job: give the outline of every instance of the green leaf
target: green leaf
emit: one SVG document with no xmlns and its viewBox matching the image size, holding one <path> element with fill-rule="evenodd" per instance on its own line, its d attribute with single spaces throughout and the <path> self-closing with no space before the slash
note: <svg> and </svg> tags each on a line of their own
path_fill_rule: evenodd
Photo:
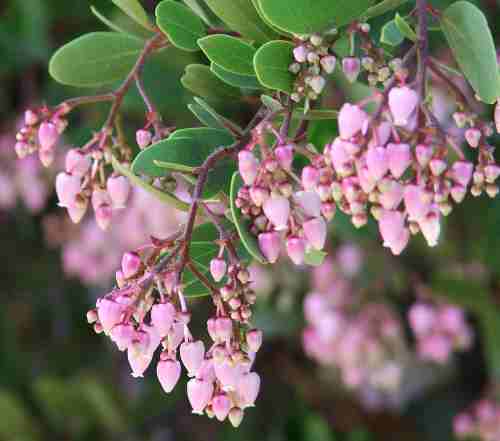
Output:
<svg viewBox="0 0 500 441">
<path fill-rule="evenodd" d="M 217 16 L 233 30 L 238 32 L 244 36 L 259 43 L 263 43 L 279 36 L 263 22 L 253 5 L 251 0 L 205 0 L 207 4 Z"/>
<path fill-rule="evenodd" d="M 198 97 L 195 97 L 194 100 L 196 104 L 202 107 L 211 117 L 217 121 L 217 124 L 221 127 L 213 127 L 216 128 L 220 128 L 224 130 L 229 132 L 228 127 L 232 127 L 234 131 L 238 132 L 243 133 L 243 130 L 235 123 L 226 118 L 221 115 L 207 103 L 202 99 Z"/>
<path fill-rule="evenodd" d="M 404 40 L 404 36 L 401 32 L 396 23 L 395 20 L 391 20 L 383 26 L 381 31 L 380 42 L 394 47 L 400 45 Z"/>
<path fill-rule="evenodd" d="M 100 12 L 93 6 L 90 6 L 90 9 L 93 14 L 104 24 L 109 27 L 112 31 L 120 33 L 129 34 L 128 30 L 119 26 L 119 25 L 115 23 L 109 19 Z"/>
<path fill-rule="evenodd" d="M 264 14 L 261 7 L 260 2 L 260 0 L 252 0 L 252 3 L 255 9 L 262 20 L 262 21 L 278 35 L 282 35 L 293 36 L 292 34 L 282 30 L 273 25 L 267 18 Z"/>
<path fill-rule="evenodd" d="M 82 87 L 97 87 L 113 83 L 126 77 L 135 64 L 139 55 L 143 49 L 144 43 L 139 39 L 128 35 L 111 32 L 96 32 L 84 35 L 76 39 L 57 50 L 51 59 L 49 65 L 49 72 L 56 81 L 66 85 Z"/>
<path fill-rule="evenodd" d="M 185 73 L 181 79 L 181 82 L 184 87 L 192 92 L 205 98 L 219 101 L 241 99 L 241 94 L 240 90 L 229 85 L 222 81 L 212 72 L 208 66 L 199 64 L 191 64 L 186 67 Z"/>
<path fill-rule="evenodd" d="M 213 117 L 211 113 L 207 111 L 204 107 L 196 103 L 191 103 L 193 104 L 188 104 L 188 108 L 195 116 L 200 122 L 208 127 L 224 130 L 225 129 L 216 118 Z"/>
<path fill-rule="evenodd" d="M 210 128 L 201 127 L 181 130 L 173 134 L 166 140 L 161 141 L 140 152 L 135 159 L 132 165 L 132 171 L 136 174 L 143 174 L 153 177 L 166 176 L 166 169 L 161 167 L 161 163 L 177 164 L 177 166 L 195 168 L 201 166 L 208 156 L 222 146 L 231 145 L 234 141 L 231 135 L 227 132 Z M 227 159 L 222 161 L 209 173 L 203 194 L 203 198 L 210 198 L 222 191 L 229 193 L 229 185 L 231 177 L 236 168 L 234 160 Z"/>
<path fill-rule="evenodd" d="M 311 266 L 319 266 L 323 263 L 325 258 L 325 257 L 329 254 L 323 251 L 314 250 L 310 250 L 305 254 L 304 259 L 304 263 Z"/>
<path fill-rule="evenodd" d="M 243 186 L 243 182 L 238 172 L 235 172 L 231 178 L 230 203 L 231 213 L 242 244 L 251 256 L 261 263 L 268 263 L 260 251 L 260 249 L 257 240 L 254 235 L 249 232 L 249 221 L 242 216 L 241 211 L 237 208 L 235 203 L 239 189 Z"/>
<path fill-rule="evenodd" d="M 217 77 L 226 83 L 232 86 L 241 88 L 246 89 L 261 89 L 262 85 L 260 84 L 255 76 L 242 75 L 231 72 L 226 70 L 220 66 L 214 63 L 211 63 L 210 69 Z"/>
<path fill-rule="evenodd" d="M 151 30 L 152 28 L 150 21 L 146 12 L 139 1 L 140 0 L 112 0 L 113 3 L 118 7 L 126 14 L 136 22 L 145 28 Z"/>
<path fill-rule="evenodd" d="M 261 95 L 261 100 L 264 105 L 274 112 L 280 111 L 284 108 L 282 104 L 277 100 L 267 95 Z"/>
<path fill-rule="evenodd" d="M 475 5 L 466 1 L 458 1 L 449 6 L 443 13 L 441 19 L 441 27 L 458 64 L 472 87 L 482 100 L 487 103 L 493 103 L 500 96 L 500 82 L 494 41 L 485 16 Z"/>
<path fill-rule="evenodd" d="M 363 14 L 362 19 L 364 21 L 371 19 L 384 14 L 392 10 L 396 9 L 408 1 L 409 0 L 384 0 L 367 9 L 367 11 Z"/>
<path fill-rule="evenodd" d="M 235 37 L 219 34 L 221 35 L 212 35 L 204 37 L 198 40 L 198 44 L 209 60 L 217 64 L 228 71 L 236 74 L 254 76 L 253 58 L 256 51 L 252 46 L 240 39 Z"/>
<path fill-rule="evenodd" d="M 324 109 L 310 110 L 305 114 L 303 108 L 298 108 L 293 112 L 292 116 L 294 119 L 314 121 L 319 120 L 328 120 L 337 119 L 338 115 L 338 111 L 336 110 Z"/>
<path fill-rule="evenodd" d="M 289 67 L 293 60 L 293 53 L 294 45 L 286 41 L 272 41 L 267 43 L 257 50 L 254 57 L 254 66 L 257 77 L 261 84 L 268 88 L 282 91 L 286 93 L 292 93 L 294 84 L 295 76 L 289 71 Z"/>
<path fill-rule="evenodd" d="M 129 169 L 123 165 L 113 156 L 112 159 L 112 164 L 115 171 L 128 178 L 131 183 L 143 189 L 157 198 L 157 199 L 170 205 L 181 211 L 189 211 L 190 205 L 178 199 L 174 194 L 157 188 L 149 184 L 135 174 Z"/>
<path fill-rule="evenodd" d="M 164 0 L 158 4 L 155 13 L 158 27 L 168 36 L 173 45 L 181 49 L 189 51 L 195 51 L 199 50 L 197 40 L 206 34 L 205 26 L 200 18 L 188 7 L 174 0 Z"/>
<path fill-rule="evenodd" d="M 208 26 L 217 26 L 217 19 L 210 9 L 204 4 L 203 0 L 184 0 L 184 3 L 205 22 Z"/>
<path fill-rule="evenodd" d="M 401 33 L 403 35 L 408 39 L 411 41 L 416 42 L 417 40 L 417 36 L 415 32 L 406 20 L 397 13 L 396 14 L 394 20 L 396 25 Z"/>
<path fill-rule="evenodd" d="M 316 0 L 312 3 L 311 0 L 259 0 L 262 12 L 267 19 L 275 26 L 280 29 L 296 34 L 309 34 L 321 31 L 330 27 L 337 27 L 345 25 L 360 17 L 367 9 L 372 4 L 372 0 L 351 0 L 347 1 L 339 0 Z"/>
</svg>

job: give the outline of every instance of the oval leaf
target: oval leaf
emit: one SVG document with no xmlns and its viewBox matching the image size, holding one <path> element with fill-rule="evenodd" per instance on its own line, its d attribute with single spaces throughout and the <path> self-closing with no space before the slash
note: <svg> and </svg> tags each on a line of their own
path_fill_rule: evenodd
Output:
<svg viewBox="0 0 500 441">
<path fill-rule="evenodd" d="M 401 32 L 396 23 L 394 19 L 385 24 L 382 28 L 380 38 L 380 42 L 394 47 L 399 46 L 404 40 L 404 36 Z"/>
<path fill-rule="evenodd" d="M 187 66 L 184 76 L 181 78 L 181 82 L 184 87 L 197 95 L 217 101 L 232 100 L 241 98 L 241 94 L 240 90 L 229 85 L 222 81 L 212 72 L 208 66 L 197 64 L 192 64 Z"/>
<path fill-rule="evenodd" d="M 147 14 L 141 4 L 138 0 L 112 0 L 114 4 L 122 10 L 126 14 L 136 22 L 147 29 L 151 30 L 152 27 Z"/>
<path fill-rule="evenodd" d="M 173 0 L 164 0 L 156 7 L 156 19 L 158 26 L 169 38 L 173 45 L 181 49 L 189 51 L 195 51 L 199 50 L 197 40 L 206 34 L 205 26 L 200 18 L 186 6 Z"/>
<path fill-rule="evenodd" d="M 236 74 L 254 76 L 253 58 L 256 50 L 250 45 L 238 38 L 226 35 L 210 35 L 198 40 L 198 44 L 209 60 L 217 64 L 228 71 Z"/>
<path fill-rule="evenodd" d="M 482 100 L 487 103 L 493 103 L 500 94 L 500 82 L 495 48 L 491 32 L 484 14 L 474 5 L 466 1 L 458 1 L 447 8 L 442 14 L 441 27 L 458 64 L 472 87 Z"/>
<path fill-rule="evenodd" d="M 243 186 L 243 182 L 238 172 L 235 172 L 232 177 L 231 181 L 230 202 L 231 213 L 241 241 L 245 248 L 251 256 L 261 263 L 265 264 L 267 261 L 260 251 L 260 250 L 256 237 L 249 232 L 249 221 L 245 220 L 242 215 L 240 210 L 237 208 L 235 203 L 239 189 Z"/>
<path fill-rule="evenodd" d="M 207 4 L 217 16 L 231 28 L 246 37 L 257 42 L 262 43 L 278 37 L 278 35 L 265 24 L 260 17 L 254 7 L 251 0 L 205 0 Z"/>
<path fill-rule="evenodd" d="M 96 32 L 81 36 L 57 50 L 51 59 L 49 65 L 49 72 L 56 81 L 66 85 L 81 87 L 97 87 L 115 82 L 126 77 L 135 64 L 144 44 L 141 40 L 128 35 L 111 32 Z"/>
<path fill-rule="evenodd" d="M 272 41 L 267 43 L 257 50 L 254 57 L 254 66 L 257 77 L 261 84 L 268 88 L 282 91 L 288 93 L 292 93 L 294 84 L 295 76 L 289 71 L 289 67 L 293 60 L 293 53 L 294 45 L 286 41 Z"/>
<path fill-rule="evenodd" d="M 258 89 L 262 88 L 261 84 L 260 84 L 255 76 L 241 75 L 228 71 L 215 63 L 211 63 L 210 70 L 220 79 L 226 83 L 232 86 L 245 89 Z"/>
<path fill-rule="evenodd" d="M 372 0 L 351 0 L 347 1 L 339 0 L 316 0 L 312 3 L 311 0 L 259 0 L 262 12 L 269 21 L 278 28 L 296 34 L 309 34 L 321 31 L 329 27 L 338 27 L 349 23 L 363 14 L 372 4 Z"/>
<path fill-rule="evenodd" d="M 413 29 L 405 19 L 398 14 L 400 13 L 396 13 L 394 20 L 396 25 L 401 33 L 408 39 L 411 41 L 416 42 L 417 40 L 417 36 L 414 30 Z"/>
</svg>

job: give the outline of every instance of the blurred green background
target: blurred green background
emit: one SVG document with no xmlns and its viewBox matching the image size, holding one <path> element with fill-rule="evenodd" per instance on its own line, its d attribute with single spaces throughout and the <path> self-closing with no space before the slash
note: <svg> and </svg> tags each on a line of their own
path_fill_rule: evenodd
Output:
<svg viewBox="0 0 500 441">
<path fill-rule="evenodd" d="M 0 441 L 93 440 L 287 441 L 451 440 L 451 417 L 468 403 L 479 398 L 484 387 L 500 375 L 499 314 L 497 308 L 500 268 L 500 202 L 481 198 L 467 201 L 450 218 L 440 248 L 430 251 L 418 240 L 398 263 L 404 269 L 398 274 L 383 249 L 368 273 L 391 270 L 393 301 L 403 312 L 414 294 L 408 288 L 412 274 L 416 273 L 431 286 L 467 307 L 479 336 L 473 350 L 458 357 L 450 370 L 440 374 L 441 380 L 400 409 L 368 411 L 342 390 L 324 382 L 313 362 L 304 357 L 301 347 L 301 299 L 306 289 L 305 281 L 290 288 L 277 271 L 275 289 L 258 307 L 257 316 L 266 331 L 266 343 L 257 361 L 257 370 L 264 380 L 256 409 L 249 410 L 239 430 L 191 414 L 182 385 L 168 398 L 161 390 L 153 374 L 140 381 L 130 378 L 125 357 L 100 336 L 95 336 L 84 320 L 85 312 L 110 284 L 99 287 L 84 286 L 74 279 L 68 279 L 62 269 L 59 248 L 46 245 L 43 229 L 43 218 L 58 211 L 53 195 L 46 209 L 33 217 L 20 202 L 13 210 L 0 212 Z M 91 14 L 87 0 L 3 0 L 0 4 L 0 133 L 13 135 L 15 122 L 26 106 L 46 102 L 53 104 L 67 97 L 79 95 L 79 91 L 57 85 L 46 75 L 47 62 L 54 49 L 78 35 L 93 30 L 104 30 L 104 26 Z M 145 82 L 169 125 L 181 127 L 195 124 L 186 106 L 193 97 L 182 89 L 179 79 L 186 64 L 201 59 L 200 55 L 188 55 L 173 49 L 155 58 L 146 68 Z M 88 109 L 76 117 L 67 133 L 68 143 L 79 145 L 102 123 L 105 108 Z M 334 226 L 339 236 L 355 240 L 370 250 L 377 241 L 376 233 L 368 228 L 358 234 L 340 217 Z M 137 129 L 143 122 L 143 107 L 136 95 L 126 101 L 126 119 Z M 495 38 L 499 36 L 500 9 L 497 1 L 478 2 L 488 15 Z M 451 267 L 477 262 L 484 270 L 480 277 L 468 277 L 464 271 L 453 271 Z M 129 25 L 107 0 L 94 0 L 93 4 L 101 11 Z M 246 109 L 218 102 L 218 109 L 244 119 Z M 331 136 L 332 128 L 320 123 L 312 128 L 318 139 Z M 157 1 L 144 0 L 143 4 L 152 12 Z M 283 292 L 292 297 L 292 302 L 282 305 Z M 205 304 L 198 307 L 202 317 Z"/>
</svg>

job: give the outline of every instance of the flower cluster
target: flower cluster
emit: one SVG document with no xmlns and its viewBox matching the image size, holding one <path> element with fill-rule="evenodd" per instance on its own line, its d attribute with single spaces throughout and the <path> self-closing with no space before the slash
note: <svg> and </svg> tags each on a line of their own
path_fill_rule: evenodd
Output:
<svg viewBox="0 0 500 441">
<path fill-rule="evenodd" d="M 151 244 L 123 255 L 121 268 L 116 274 L 117 288 L 97 301 L 96 308 L 88 312 L 87 320 L 94 325 L 95 332 L 107 334 L 121 351 L 127 351 L 133 377 L 141 377 L 151 363 L 157 349 L 161 346 L 160 357 L 156 367 L 158 379 L 165 392 L 170 393 L 180 379 L 182 362 L 190 379 L 187 385 L 187 396 L 195 414 L 205 413 L 222 421 L 228 418 L 233 426 L 239 426 L 243 417 L 244 409 L 253 406 L 260 388 L 260 376 L 251 370 L 255 356 L 262 343 L 262 331 L 250 327 L 251 307 L 255 300 L 255 295 L 250 287 L 250 274 L 240 263 L 232 263 L 228 266 L 223 258 L 224 249 L 210 263 L 211 274 L 216 282 L 227 280 L 212 296 L 217 313 L 207 321 L 207 327 L 212 343 L 207 349 L 203 341 L 193 339 L 189 327 L 191 317 L 179 280 L 178 265 L 174 262 L 159 271 L 162 256 L 169 252 L 173 258 L 178 248 L 175 238 L 162 241 L 155 238 Z"/>
<path fill-rule="evenodd" d="M 445 304 L 437 304 L 418 302 L 413 305 L 409 310 L 408 315 L 408 321 L 417 341 L 417 352 L 422 359 L 428 360 L 442 364 L 446 363 L 454 350 L 463 351 L 469 349 L 473 342 L 473 331 L 466 321 L 465 315 L 463 310 L 455 305 Z"/>
<path fill-rule="evenodd" d="M 328 261 L 315 270 L 314 290 L 306 295 L 304 302 L 304 312 L 308 325 L 303 334 L 303 343 L 306 353 L 323 365 L 336 367 L 340 372 L 341 380 L 346 386 L 359 392 L 369 389 L 384 391 L 394 391 L 399 387 L 405 358 L 408 352 L 399 320 L 396 314 L 383 304 L 369 303 L 359 306 L 360 294 L 355 288 L 345 272 L 337 272 L 333 269 L 346 267 L 348 272 L 353 268 L 352 264 L 343 264 L 338 258 L 350 257 L 342 253 L 337 256 L 336 262 Z M 359 268 L 359 260 L 351 254 L 354 265 Z"/>
<path fill-rule="evenodd" d="M 474 408 L 470 411 L 461 413 L 454 418 L 453 427 L 455 436 L 459 439 L 476 439 L 483 441 L 497 441 L 500 437 L 500 405 L 496 402 L 490 399 L 485 398 L 475 404 Z"/>
</svg>

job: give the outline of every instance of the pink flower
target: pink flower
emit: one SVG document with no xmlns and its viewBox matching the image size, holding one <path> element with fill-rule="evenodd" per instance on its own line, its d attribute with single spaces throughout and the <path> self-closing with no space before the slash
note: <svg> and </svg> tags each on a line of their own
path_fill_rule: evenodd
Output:
<svg viewBox="0 0 500 441">
<path fill-rule="evenodd" d="M 291 237 L 287 239 L 286 244 L 287 253 L 290 258 L 296 265 L 300 265 L 303 263 L 305 254 L 305 244 L 303 239 L 298 237 Z"/>
<path fill-rule="evenodd" d="M 193 409 L 193 413 L 198 414 L 203 414 L 203 411 L 211 399 L 213 394 L 214 388 L 212 383 L 194 378 L 188 382 L 187 387 L 187 391 L 188 399 Z"/>
<path fill-rule="evenodd" d="M 453 164 L 451 169 L 451 173 L 454 180 L 462 186 L 466 188 L 472 178 L 473 168 L 474 168 L 472 163 L 465 161 L 458 161 Z"/>
<path fill-rule="evenodd" d="M 431 211 L 423 218 L 418 221 L 421 230 L 427 242 L 429 247 L 433 247 L 437 245 L 440 232 L 440 219 L 439 212 L 435 211 Z"/>
<path fill-rule="evenodd" d="M 325 221 L 321 218 L 316 218 L 308 221 L 303 224 L 304 234 L 308 242 L 314 249 L 319 250 L 323 249 L 326 241 L 327 233 L 327 227 Z"/>
<path fill-rule="evenodd" d="M 260 378 L 258 374 L 254 372 L 245 374 L 241 377 L 238 383 L 237 389 L 239 397 L 240 397 L 239 404 L 242 408 L 254 406 L 255 401 L 258 395 L 260 387 Z"/>
<path fill-rule="evenodd" d="M 152 139 L 152 135 L 150 131 L 142 129 L 136 132 L 136 141 L 138 146 L 142 149 L 144 149 L 151 144 Z"/>
<path fill-rule="evenodd" d="M 166 393 L 170 393 L 178 382 L 181 374 L 181 365 L 179 361 L 171 359 L 167 359 L 165 360 L 160 360 L 157 365 L 157 376 L 160 383 L 163 389 Z"/>
<path fill-rule="evenodd" d="M 38 138 L 41 151 L 42 150 L 52 150 L 55 146 L 59 138 L 59 134 L 56 126 L 54 123 L 45 121 L 41 124 L 38 131 Z"/>
<path fill-rule="evenodd" d="M 98 301 L 97 308 L 98 317 L 101 324 L 105 332 L 109 333 L 113 327 L 120 322 L 121 316 L 125 309 L 125 306 L 110 299 L 104 298 Z"/>
<path fill-rule="evenodd" d="M 403 198 L 403 190 L 404 188 L 399 182 L 391 180 L 386 181 L 388 182 L 384 182 L 384 189 L 381 193 L 379 199 L 381 204 L 384 209 L 389 210 L 393 210 L 397 208 L 401 202 Z"/>
<path fill-rule="evenodd" d="M 426 167 L 429 163 L 431 159 L 433 154 L 433 150 L 432 146 L 428 146 L 423 144 L 420 144 L 416 146 L 416 151 L 415 149 L 416 157 L 418 162 L 421 167 Z"/>
<path fill-rule="evenodd" d="M 263 211 L 266 216 L 274 226 L 277 231 L 284 230 L 288 229 L 288 221 L 290 214 L 290 203 L 288 199 L 280 196 L 276 197 L 272 196 L 266 200 L 263 205 Z"/>
<path fill-rule="evenodd" d="M 112 208 L 111 206 L 112 202 L 108 192 L 105 189 L 98 188 L 93 191 L 92 196 L 92 204 L 95 214 L 95 218 L 98 225 L 102 230 L 106 231 L 109 227 L 112 217 Z"/>
<path fill-rule="evenodd" d="M 276 262 L 279 256 L 280 252 L 281 242 L 279 234 L 276 232 L 271 232 L 267 233 L 263 233 L 259 234 L 258 238 L 259 246 L 260 250 L 266 259 L 271 263 Z"/>
<path fill-rule="evenodd" d="M 257 177 L 259 164 L 258 161 L 252 153 L 246 150 L 244 150 L 238 153 L 238 160 L 239 172 L 242 178 L 246 185 L 252 185 Z"/>
<path fill-rule="evenodd" d="M 118 324 L 111 329 L 110 333 L 110 337 L 115 343 L 120 351 L 125 351 L 132 343 L 135 335 L 135 331 L 132 325 L 126 324 Z"/>
<path fill-rule="evenodd" d="M 404 144 L 402 143 L 398 144 L 392 143 L 387 144 L 387 155 L 389 164 L 389 168 L 392 175 L 397 179 L 401 177 L 411 163 L 411 155 L 410 148 L 409 144 Z"/>
<path fill-rule="evenodd" d="M 127 279 L 132 277 L 136 275 L 139 270 L 141 266 L 141 260 L 138 254 L 134 252 L 126 252 L 122 258 L 121 264 L 123 276 Z"/>
<path fill-rule="evenodd" d="M 437 318 L 435 308 L 429 305 L 422 303 L 417 303 L 410 308 L 408 315 L 410 325 L 414 333 L 418 336 L 422 336 L 430 333 L 433 329 L 436 323 Z"/>
<path fill-rule="evenodd" d="M 233 335 L 233 323 L 231 319 L 226 317 L 218 317 L 215 321 L 215 332 L 217 337 L 217 341 L 226 342 L 230 341 L 230 340 Z"/>
<path fill-rule="evenodd" d="M 470 128 L 465 131 L 465 138 L 468 144 L 473 148 L 477 148 L 479 144 L 481 137 L 481 131 L 478 129 L 474 128 Z"/>
<path fill-rule="evenodd" d="M 398 126 L 405 126 L 409 121 L 410 117 L 414 111 L 419 101 L 418 94 L 412 89 L 406 86 L 401 87 L 393 87 L 389 93 L 388 100 L 388 104 L 394 120 L 394 124 Z"/>
<path fill-rule="evenodd" d="M 176 310 L 173 304 L 169 302 L 165 303 L 159 303 L 154 305 L 151 309 L 151 324 L 154 326 L 160 337 L 164 337 L 168 335 L 171 330 L 174 320 L 176 314 Z"/>
<path fill-rule="evenodd" d="M 221 384 L 224 391 L 228 391 L 235 390 L 239 380 L 241 373 L 238 365 L 227 359 L 226 359 L 221 362 L 215 362 L 214 365 L 215 374 L 217 378 Z"/>
<path fill-rule="evenodd" d="M 262 331 L 258 329 L 253 329 L 249 331 L 248 331 L 246 335 L 246 341 L 249 348 L 252 352 L 258 352 L 262 344 L 263 336 Z"/>
<path fill-rule="evenodd" d="M 65 164 L 66 172 L 75 176 L 82 177 L 86 175 L 90 169 L 91 164 L 91 160 L 90 156 L 82 153 L 77 149 L 72 149 L 67 152 L 65 160 Z"/>
<path fill-rule="evenodd" d="M 244 415 L 244 413 L 242 409 L 235 407 L 233 407 L 229 413 L 228 418 L 233 427 L 238 428 L 241 423 L 243 419 Z"/>
<path fill-rule="evenodd" d="M 320 63 L 321 66 L 326 73 L 329 74 L 333 73 L 335 69 L 336 63 L 336 57 L 334 56 L 325 56 L 321 58 Z"/>
<path fill-rule="evenodd" d="M 347 142 L 344 141 L 340 138 L 336 138 L 332 144 L 330 148 L 330 155 L 333 166 L 335 170 L 338 174 L 343 175 L 350 171 L 351 167 L 350 166 L 351 159 L 351 155 L 347 152 L 346 147 Z"/>
<path fill-rule="evenodd" d="M 359 106 L 350 104 L 351 103 L 345 103 L 340 110 L 338 118 L 339 132 L 342 139 L 348 140 L 359 132 L 362 128 L 365 122 L 368 118 L 368 116 Z"/>
<path fill-rule="evenodd" d="M 293 145 L 289 144 L 290 145 L 281 146 L 277 147 L 274 152 L 277 160 L 282 168 L 286 170 L 290 170 L 292 166 L 294 149 Z"/>
<path fill-rule="evenodd" d="M 195 376 L 198 370 L 201 366 L 204 359 L 205 353 L 205 349 L 204 345 L 202 341 L 196 341 L 192 342 L 185 342 L 181 344 L 180 349 L 180 355 L 182 362 L 186 368 L 189 376 Z"/>
<path fill-rule="evenodd" d="M 407 185 L 404 190 L 404 198 L 405 206 L 409 216 L 409 219 L 413 221 L 418 221 L 425 218 L 425 216 L 429 213 L 431 206 L 429 199 L 424 189 L 416 185 Z"/>
<path fill-rule="evenodd" d="M 303 167 L 301 179 L 302 185 L 305 190 L 314 190 L 319 182 L 319 171 L 315 167 L 309 166 Z"/>
<path fill-rule="evenodd" d="M 131 187 L 129 182 L 127 178 L 123 176 L 110 176 L 107 181 L 107 188 L 109 195 L 111 199 L 113 208 L 124 208 L 128 199 L 130 193 Z"/>
<path fill-rule="evenodd" d="M 81 189 L 81 179 L 77 176 L 73 176 L 69 174 L 62 172 L 57 175 L 55 184 L 56 188 L 56 192 L 59 200 L 59 206 L 64 207 L 70 207 L 76 205 L 76 201 Z"/>
<path fill-rule="evenodd" d="M 381 215 L 379 222 L 379 228 L 384 242 L 384 246 L 390 248 L 394 255 L 400 254 L 407 244 L 409 237 L 409 233 L 405 226 L 404 217 L 401 212 L 397 211 L 384 210 Z"/>
<path fill-rule="evenodd" d="M 215 258 L 211 260 L 210 265 L 210 271 L 213 278 L 216 282 L 220 282 L 223 278 L 226 273 L 227 265 L 224 259 L 219 258 Z"/>
<path fill-rule="evenodd" d="M 389 169 L 389 165 L 387 152 L 384 147 L 374 147 L 369 149 L 368 150 L 366 156 L 366 162 L 369 172 L 372 176 L 375 181 L 379 180 L 386 174 Z"/>
<path fill-rule="evenodd" d="M 295 59 L 298 63 L 302 63 L 306 62 L 308 53 L 308 51 L 306 47 L 302 45 L 298 46 L 299 47 L 294 48 L 293 53 Z"/>
<path fill-rule="evenodd" d="M 213 397 L 212 402 L 212 409 L 218 421 L 224 421 L 228 415 L 231 409 L 232 404 L 230 398 L 225 394 L 220 394 Z"/>
<path fill-rule="evenodd" d="M 304 213 L 308 217 L 319 217 L 321 213 L 321 200 L 317 193 L 313 191 L 299 191 L 294 194 L 294 200 L 300 207 Z"/>
<path fill-rule="evenodd" d="M 347 57 L 342 60 L 342 66 L 344 74 L 350 83 L 355 82 L 360 72 L 361 64 L 358 58 L 351 57 Z"/>
</svg>

